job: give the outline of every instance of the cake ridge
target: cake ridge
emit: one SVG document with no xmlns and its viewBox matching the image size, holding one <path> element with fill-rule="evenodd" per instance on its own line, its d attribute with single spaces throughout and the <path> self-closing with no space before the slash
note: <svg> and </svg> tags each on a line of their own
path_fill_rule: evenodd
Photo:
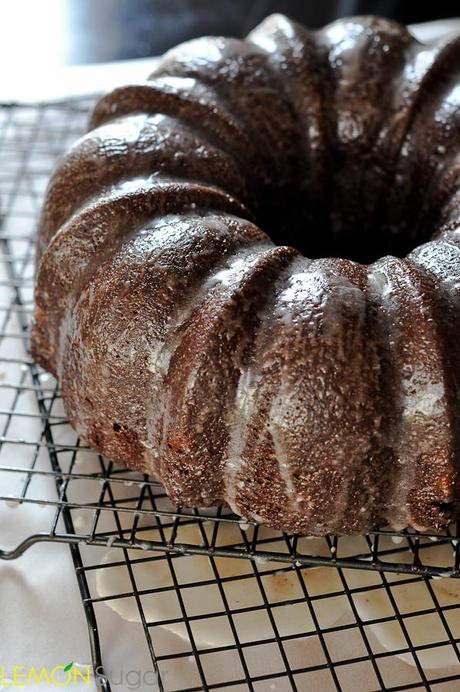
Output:
<svg viewBox="0 0 460 692">
<path fill-rule="evenodd" d="M 411 153 L 410 146 L 419 127 L 421 144 L 411 146 L 417 150 L 416 160 L 426 147 L 425 160 L 425 169 L 432 165 L 431 160 L 437 156 L 438 160 L 445 160 L 449 148 L 447 144 L 439 144 L 439 133 L 429 132 L 428 128 L 435 125 L 434 111 L 441 103 L 445 102 L 445 92 L 447 88 L 445 81 L 449 74 L 454 83 L 459 81 L 450 62 L 453 56 L 458 62 L 457 76 L 460 72 L 460 37 L 454 37 L 442 43 L 431 46 L 432 59 L 428 64 L 423 66 L 423 74 L 410 106 L 409 118 L 399 142 L 398 148 L 391 167 L 388 183 L 393 192 L 398 187 L 407 187 L 418 172 L 419 185 L 418 189 L 426 189 L 431 192 L 427 184 L 420 180 L 420 171 L 410 170 L 408 160 Z M 419 234 L 423 231 L 424 215 L 430 202 L 428 193 L 424 199 L 425 205 L 419 209 L 419 218 L 414 221 L 416 230 Z M 444 143 L 451 127 L 449 123 L 449 129 L 442 125 L 438 128 L 442 134 Z M 402 169 L 406 171 L 406 180 L 398 179 L 398 172 Z M 393 205 L 398 201 L 394 194 L 385 202 Z M 426 48 L 422 43 L 419 47 L 419 52 L 423 53 Z M 412 203 L 409 199 L 408 209 L 412 204 L 418 204 L 418 200 Z M 448 119 L 451 124 L 454 120 L 452 114 Z M 437 171 L 433 160 L 434 175 Z M 448 64 L 450 69 L 445 69 Z"/>
<path fill-rule="evenodd" d="M 100 198 L 98 203 L 86 205 L 80 212 L 76 212 L 52 239 L 40 260 L 35 296 L 38 311 L 42 314 L 41 320 L 35 322 L 32 337 L 36 350 L 48 351 L 47 367 L 53 366 L 50 360 L 58 342 L 48 339 L 53 336 L 53 329 L 47 329 L 46 324 L 50 317 L 60 315 L 60 308 L 71 309 L 72 295 L 76 296 L 86 282 L 91 278 L 92 272 L 104 258 L 104 254 L 109 255 L 115 253 L 125 238 L 142 228 L 143 223 L 156 214 L 160 216 L 180 209 L 184 210 L 201 200 L 205 191 L 208 195 L 208 208 L 217 207 L 219 200 L 221 209 L 235 212 L 243 210 L 241 205 L 220 190 L 188 181 L 167 180 L 155 181 L 154 185 L 150 184 L 146 178 L 128 181 L 131 188 L 137 191 L 130 195 L 116 187 L 107 198 Z M 62 268 L 59 272 L 60 258 L 66 251 L 66 245 L 74 245 L 86 227 L 92 228 L 94 233 L 85 233 L 85 244 L 79 243 L 80 266 L 76 261 L 74 249 L 72 265 L 66 270 L 71 272 L 71 278 L 66 281 L 69 292 L 67 301 L 53 301 L 46 311 L 43 305 L 49 302 L 48 295 L 44 291 L 44 286 L 49 291 L 59 292 L 59 285 L 64 288 L 66 275 Z M 117 225 L 113 220 L 118 205 L 119 209 L 119 216 Z M 44 343 L 44 334 L 48 330 L 47 347 Z M 86 247 L 90 254 L 81 256 Z M 93 234 L 95 238 L 95 243 L 91 244 Z M 57 362 L 52 369 L 56 372 Z M 74 233 L 78 238 L 73 242 Z M 78 269 L 78 276 L 73 274 Z M 59 249 L 64 243 L 64 249 Z M 171 199 L 171 190 L 174 195 Z"/>
<path fill-rule="evenodd" d="M 168 395 L 172 409 L 166 417 L 162 435 L 164 476 L 168 478 L 167 487 L 174 498 L 174 483 L 185 465 L 189 470 L 186 489 L 181 485 L 181 496 L 189 502 L 200 502 L 206 487 L 205 483 L 208 478 L 212 488 L 205 497 L 207 502 L 225 500 L 222 484 L 225 471 L 226 409 L 236 383 L 235 378 L 237 368 L 236 361 L 242 345 L 241 340 L 248 341 L 248 331 L 255 322 L 251 306 L 259 307 L 270 276 L 274 281 L 278 272 L 297 252 L 291 248 L 276 247 L 270 244 L 257 246 L 243 262 L 235 261 L 230 269 L 232 276 L 222 276 L 197 306 L 188 321 L 184 321 L 184 331 L 172 358 L 168 378 Z M 191 478 L 202 472 L 202 465 L 210 464 L 211 474 L 202 473 L 203 479 L 192 496 Z M 212 366 L 221 364 L 221 372 L 216 373 Z M 187 433 L 188 428 L 197 430 L 191 437 Z M 214 396 L 203 396 L 203 388 Z M 208 450 L 206 454 L 199 451 L 204 447 Z M 245 330 L 241 329 L 240 322 L 244 322 Z M 190 372 L 193 376 L 190 387 Z M 168 439 L 173 448 L 167 446 Z"/>
<path fill-rule="evenodd" d="M 225 188 L 244 201 L 248 196 L 241 178 L 240 164 L 229 154 L 206 138 L 203 132 L 177 118 L 161 114 L 138 113 L 114 120 L 99 127 L 77 140 L 55 173 L 47 191 L 47 203 L 42 216 L 42 225 L 53 225 L 58 227 L 68 216 L 76 211 L 91 197 L 103 195 L 110 187 L 132 178 L 150 175 L 153 164 L 165 176 L 186 178 L 186 170 L 191 180 Z M 191 150 L 187 159 L 177 156 L 186 149 Z M 46 215 L 49 208 L 55 209 L 55 217 L 51 219 Z M 74 193 L 70 199 L 66 191 L 71 182 Z M 81 160 L 84 156 L 86 166 L 82 172 Z M 205 179 L 203 166 L 206 161 L 208 168 Z M 202 163 L 201 180 L 196 176 Z M 135 129 L 128 139 L 126 130 Z M 156 143 L 149 148 L 149 140 Z M 60 211 L 56 218 L 56 206 Z"/>
<path fill-rule="evenodd" d="M 307 258 L 294 254 L 288 264 L 281 268 L 279 273 L 273 282 L 271 295 L 267 296 L 263 305 L 259 305 L 257 312 L 258 322 L 254 327 L 248 347 L 249 351 L 241 363 L 240 371 L 233 401 L 234 406 L 227 414 L 227 423 L 229 430 L 228 442 L 225 449 L 224 458 L 225 500 L 236 513 L 240 513 L 238 507 L 238 483 L 245 483 L 237 478 L 242 464 L 241 456 L 244 452 L 247 441 L 246 436 L 250 421 L 251 414 L 256 406 L 255 389 L 251 390 L 251 383 L 260 381 L 260 370 L 261 358 L 256 364 L 255 360 L 267 338 L 267 322 L 272 315 L 272 311 L 282 287 L 296 266 L 306 267 L 311 262 Z M 259 517 L 257 510 L 253 509 L 255 513 Z"/>
<path fill-rule="evenodd" d="M 223 98 L 212 89 L 201 84 L 202 89 L 207 91 L 206 99 L 201 96 L 196 99 L 190 98 L 190 93 L 183 93 L 172 88 L 165 90 L 169 75 L 158 76 L 154 75 L 141 84 L 119 87 L 102 98 L 96 106 L 90 121 L 90 129 L 110 123 L 113 119 L 136 113 L 162 113 L 178 118 L 182 118 L 188 123 L 198 126 L 196 119 L 191 120 L 195 113 L 189 114 L 184 108 L 192 106 L 202 115 L 212 116 L 214 123 L 207 124 L 207 136 L 217 137 L 215 142 L 233 149 L 233 155 L 238 154 L 244 157 L 244 153 L 253 150 L 252 143 L 246 132 L 245 124 L 235 114 L 230 112 Z M 142 101 L 141 97 L 146 98 L 151 97 L 155 105 L 149 105 L 146 111 L 147 104 L 132 102 L 133 98 L 138 98 Z M 127 110 L 116 111 L 119 104 L 116 97 L 128 99 Z M 242 139 L 242 143 L 235 153 L 234 146 L 238 139 Z M 190 80 L 190 78 L 174 77 L 175 80 Z M 104 119 L 105 110 L 109 112 Z M 216 125 L 220 126 L 220 130 L 216 130 Z M 195 84 L 199 84 L 198 80 L 194 79 Z M 172 106 L 178 107 L 177 112 Z M 165 105 L 165 99 L 170 108 Z M 163 89 L 160 88 L 163 83 Z"/>
<path fill-rule="evenodd" d="M 376 291 L 373 299 L 378 301 L 391 329 L 385 345 L 392 379 L 395 385 L 394 406 L 397 413 L 393 425 L 393 438 L 390 442 L 400 463 L 395 467 L 396 475 L 392 480 L 389 506 L 396 525 L 411 525 L 422 529 L 422 521 L 418 526 L 413 514 L 411 495 L 417 484 L 417 474 L 422 474 L 424 460 L 429 454 L 432 462 L 431 477 L 433 500 L 433 513 L 429 520 L 442 526 L 443 520 L 443 505 L 453 502 L 453 487 L 444 480 L 455 476 L 455 459 L 458 455 L 452 435 L 451 414 L 445 397 L 449 386 L 443 340 L 437 328 L 440 311 L 434 299 L 434 281 L 420 268 L 407 260 L 388 257 L 382 259 L 372 265 L 372 272 L 379 271 L 385 278 L 387 290 Z M 433 402 L 431 414 L 427 416 L 424 400 Z M 433 396 L 439 391 L 436 401 L 437 407 L 435 412 Z M 439 518 L 435 512 L 435 501 L 439 506 Z M 441 449 L 446 451 L 442 456 L 437 452 Z"/>
</svg>

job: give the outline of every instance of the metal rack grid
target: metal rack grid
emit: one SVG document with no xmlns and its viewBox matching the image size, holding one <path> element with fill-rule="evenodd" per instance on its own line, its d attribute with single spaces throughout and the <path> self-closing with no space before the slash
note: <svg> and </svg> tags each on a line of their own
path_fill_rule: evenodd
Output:
<svg viewBox="0 0 460 692">
<path fill-rule="evenodd" d="M 443 577 L 460 577 L 459 548 L 455 528 L 442 536 L 380 531 L 360 538 L 328 537 L 324 539 L 290 536 L 245 522 L 224 510 L 184 510 L 171 505 L 160 485 L 150 478 L 115 466 L 86 447 L 67 423 L 55 381 L 32 362 L 28 353 L 28 332 L 33 300 L 33 254 L 35 222 L 49 174 L 62 152 L 84 131 L 92 99 L 82 99 L 52 104 L 28 105 L 3 104 L 0 108 L 0 474 L 0 501 L 16 507 L 45 507 L 45 529 L 25 534 L 16 545 L 4 547 L 0 530 L 0 559 L 13 560 L 39 540 L 69 543 L 88 624 L 95 677 L 101 690 L 111 690 L 109 676 L 104 673 L 105 651 L 99 610 L 107 605 L 120 613 L 120 604 L 129 600 L 146 645 L 147 656 L 160 690 L 310 690 L 354 690 L 359 679 L 375 690 L 458 689 L 460 674 L 460 598 L 445 598 Z M 108 594 L 101 578 L 122 569 L 123 575 Z M 419 641 L 417 633 L 424 624 L 430 629 L 436 624 L 437 640 Z M 378 628 L 398 628 L 392 645 L 383 644 Z M 424 590 L 419 604 L 406 606 L 408 583 L 413 593 Z M 385 607 L 371 614 L 363 604 L 385 598 Z M 441 651 L 446 666 L 432 667 L 428 656 Z M 172 630 L 175 643 L 166 649 L 161 635 Z M 149 598 L 157 605 L 152 609 L 145 606 Z M 214 642 L 212 632 L 221 633 Z"/>
</svg>

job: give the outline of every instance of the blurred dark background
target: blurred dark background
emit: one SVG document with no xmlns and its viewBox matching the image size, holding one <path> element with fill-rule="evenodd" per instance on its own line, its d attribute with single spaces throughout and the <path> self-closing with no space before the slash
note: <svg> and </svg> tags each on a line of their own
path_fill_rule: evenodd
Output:
<svg viewBox="0 0 460 692">
<path fill-rule="evenodd" d="M 0 0 L 0 54 L 2 65 L 28 61 L 35 66 L 57 66 L 145 57 L 160 54 L 180 41 L 200 35 L 217 34 L 243 36 L 268 14 L 280 11 L 315 28 L 341 16 L 373 13 L 411 23 L 460 15 L 459 1 L 440 0 L 428 3 L 390 0 L 139 0 Z"/>
</svg>

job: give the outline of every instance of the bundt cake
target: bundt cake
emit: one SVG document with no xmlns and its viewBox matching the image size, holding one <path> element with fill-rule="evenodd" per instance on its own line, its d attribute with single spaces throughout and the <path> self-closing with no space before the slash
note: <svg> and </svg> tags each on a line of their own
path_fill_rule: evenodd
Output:
<svg viewBox="0 0 460 692">
<path fill-rule="evenodd" d="M 89 133 L 79 140 L 60 163 L 49 184 L 38 233 L 38 262 L 32 351 L 37 361 L 58 378 L 69 420 L 92 447 L 117 462 L 160 478 L 173 501 L 183 506 L 229 505 L 240 516 L 291 532 L 350 533 L 385 526 L 440 530 L 455 517 L 458 488 L 460 330 L 460 38 L 423 46 L 400 24 L 371 16 L 339 20 L 320 31 L 310 31 L 281 15 L 270 16 L 244 40 L 204 37 L 169 50 L 146 82 L 123 86 L 102 97 L 93 111 Z"/>
</svg>

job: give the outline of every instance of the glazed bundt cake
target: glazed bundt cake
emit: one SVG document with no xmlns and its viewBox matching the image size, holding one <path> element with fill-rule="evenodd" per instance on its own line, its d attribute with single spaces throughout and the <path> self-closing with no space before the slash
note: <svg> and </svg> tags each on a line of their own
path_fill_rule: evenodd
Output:
<svg viewBox="0 0 460 692">
<path fill-rule="evenodd" d="M 147 81 L 118 88 L 98 101 L 88 134 L 75 144 L 50 180 L 39 229 L 35 319 L 31 349 L 38 362 L 57 377 L 70 421 L 92 447 L 118 462 L 160 478 L 174 502 L 186 507 L 227 503 L 238 515 L 292 532 L 358 532 L 386 525 L 436 530 L 446 527 L 456 513 L 459 432 L 460 310 L 460 39 L 422 46 L 398 23 L 370 17 L 340 20 L 315 33 L 278 14 L 267 19 L 244 40 L 211 37 L 191 41 L 167 52 Z"/>
</svg>

